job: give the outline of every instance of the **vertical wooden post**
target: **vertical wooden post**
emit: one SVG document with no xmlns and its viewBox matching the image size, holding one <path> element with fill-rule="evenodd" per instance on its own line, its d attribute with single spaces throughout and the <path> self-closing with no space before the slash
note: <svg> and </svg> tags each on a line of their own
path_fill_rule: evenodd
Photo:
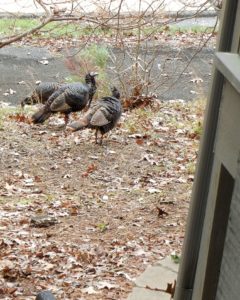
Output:
<svg viewBox="0 0 240 300">
<path fill-rule="evenodd" d="M 201 143 L 199 158 L 192 194 L 185 238 L 183 247 L 180 267 L 177 282 L 176 292 L 174 299 L 177 300 L 192 300 L 192 291 L 194 284 L 196 270 L 202 233 L 208 193 L 214 155 L 214 144 L 220 105 L 222 92 L 223 83 L 224 79 L 220 72 L 215 69 L 213 75 L 213 79 L 204 124 L 204 134 Z M 226 0 L 223 10 L 223 14 L 219 39 L 217 47 L 218 51 L 230 51 L 231 47 L 238 1 L 239 0 Z"/>
</svg>

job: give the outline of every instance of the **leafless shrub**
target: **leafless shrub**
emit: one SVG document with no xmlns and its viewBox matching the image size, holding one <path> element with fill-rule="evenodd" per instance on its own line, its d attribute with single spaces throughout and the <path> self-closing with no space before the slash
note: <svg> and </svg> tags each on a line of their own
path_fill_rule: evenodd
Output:
<svg viewBox="0 0 240 300">
<path fill-rule="evenodd" d="M 37 32 L 51 22 L 77 22 L 77 26 L 76 30 L 81 27 L 88 27 L 93 35 L 98 29 L 105 30 L 111 30 L 114 37 L 114 44 L 112 43 L 109 48 L 109 72 L 111 77 L 111 81 L 116 81 L 120 85 L 123 95 L 127 102 L 132 101 L 138 107 L 145 97 L 147 103 L 150 99 L 154 99 L 154 91 L 159 87 L 159 78 L 161 74 L 163 66 L 158 63 L 158 41 L 155 41 L 156 33 L 170 24 L 176 22 L 186 9 L 187 6 L 192 6 L 195 13 L 190 16 L 185 15 L 185 18 L 191 18 L 204 12 L 209 6 L 213 6 L 217 8 L 221 7 L 221 1 L 214 0 L 202 1 L 192 1 L 182 0 L 182 6 L 175 14 L 175 16 L 168 17 L 165 10 L 166 0 L 152 0 L 148 2 L 143 0 L 136 1 L 133 7 L 132 1 L 122 0 L 96 1 L 89 2 L 77 0 L 70 0 L 66 1 L 56 0 L 32 0 L 41 13 L 38 17 L 39 24 L 29 30 L 0 38 L 0 48 L 27 37 Z M 74 45 L 79 48 L 67 62 L 69 69 L 77 74 L 80 69 L 84 69 L 95 68 L 91 63 L 76 56 L 85 46 L 92 43 L 91 33 L 84 43 Z M 116 51 L 112 51 L 114 46 L 121 50 L 121 55 L 116 56 Z M 204 46 L 209 37 L 203 39 L 199 49 Z"/>
</svg>

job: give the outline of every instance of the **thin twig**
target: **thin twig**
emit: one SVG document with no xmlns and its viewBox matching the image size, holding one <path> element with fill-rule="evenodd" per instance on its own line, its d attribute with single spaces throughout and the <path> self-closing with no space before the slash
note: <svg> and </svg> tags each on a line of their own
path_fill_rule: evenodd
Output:
<svg viewBox="0 0 240 300">
<path fill-rule="evenodd" d="M 54 17 L 53 16 L 49 16 L 49 17 L 45 19 L 42 23 L 35 27 L 21 34 L 17 35 L 13 37 L 8 38 L 2 41 L 0 41 L 0 48 L 1 48 L 12 43 L 20 40 L 24 37 L 25 37 L 34 33 L 45 26 L 46 25 L 51 22 L 54 21 Z"/>
</svg>

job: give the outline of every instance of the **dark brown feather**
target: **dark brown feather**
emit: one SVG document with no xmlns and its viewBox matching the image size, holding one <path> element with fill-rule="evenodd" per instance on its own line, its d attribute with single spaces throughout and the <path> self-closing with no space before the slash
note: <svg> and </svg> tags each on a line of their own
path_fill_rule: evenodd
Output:
<svg viewBox="0 0 240 300">
<path fill-rule="evenodd" d="M 91 128 L 96 129 L 96 143 L 97 141 L 97 134 L 99 130 L 101 132 L 102 136 L 109 131 L 114 128 L 119 119 L 121 115 L 122 111 L 121 103 L 119 99 L 120 95 L 119 91 L 115 87 L 112 91 L 112 96 L 104 97 L 97 101 L 84 115 L 84 116 L 77 121 L 71 123 L 68 127 L 69 130 L 74 131 L 80 130 L 84 128 Z M 115 94 L 118 97 L 114 97 Z M 102 137 L 100 142 L 101 144 Z"/>
<path fill-rule="evenodd" d="M 96 90 L 95 73 L 86 74 L 85 83 L 78 83 L 80 82 L 74 83 L 64 84 L 59 87 L 49 98 L 44 107 L 34 114 L 33 113 L 32 119 L 33 123 L 42 123 L 50 117 L 54 113 L 58 112 L 63 113 L 67 116 L 72 112 L 80 111 L 85 108 L 88 103 L 94 94 Z M 68 120 L 68 118 L 65 119 Z"/>
</svg>

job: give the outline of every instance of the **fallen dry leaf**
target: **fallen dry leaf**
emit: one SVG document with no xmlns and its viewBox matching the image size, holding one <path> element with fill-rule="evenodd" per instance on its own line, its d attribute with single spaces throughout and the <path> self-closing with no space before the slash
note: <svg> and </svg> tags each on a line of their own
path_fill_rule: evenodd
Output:
<svg viewBox="0 0 240 300">
<path fill-rule="evenodd" d="M 96 165 L 92 163 L 92 164 L 89 165 L 86 170 L 82 175 L 82 177 L 87 177 L 88 175 L 96 170 L 97 170 L 97 166 Z"/>
<path fill-rule="evenodd" d="M 158 213 L 158 217 L 163 217 L 164 215 L 168 216 L 168 213 L 163 210 L 162 208 L 158 207 L 157 206 Z"/>
<path fill-rule="evenodd" d="M 18 114 L 10 115 L 8 117 L 9 119 L 14 120 L 17 122 L 21 122 L 29 124 L 33 123 L 32 122 L 32 120 L 27 116 L 23 114 L 19 113 L 16 113 Z"/>
<path fill-rule="evenodd" d="M 180 254 L 184 235 L 185 223 L 191 191 L 193 171 L 197 155 L 199 140 L 188 136 L 201 114 L 187 104 L 179 101 L 160 102 L 161 109 L 140 112 L 136 110 L 124 113 L 124 121 L 106 140 L 106 146 L 100 147 L 94 143 L 92 131 L 87 130 L 78 135 L 81 142 L 77 146 L 74 140 L 75 135 L 65 135 L 64 131 L 52 125 L 60 117 L 55 113 L 49 123 L 33 126 L 7 117 L 2 120 L 4 131 L 0 131 L 1 144 L 0 149 L 1 160 L 0 169 L 0 192 L 2 200 L 0 214 L 0 260 L 11 260 L 14 265 L 12 273 L 3 277 L 0 285 L 6 299 L 33 299 L 37 292 L 44 289 L 51 289 L 58 299 L 84 299 L 88 300 L 115 299 L 126 299 L 134 284 L 135 279 L 143 272 L 147 265 L 151 265 L 175 250 Z M 47 227 L 32 226 L 31 217 L 39 215 L 51 216 L 59 222 Z M 128 127 L 129 121 L 138 125 L 132 132 Z M 152 216 L 158 206 L 161 219 Z M 136 139 L 144 140 L 140 147 L 136 145 Z M 116 139 L 123 142 L 116 143 Z M 14 279 L 9 282 L 8 277 Z"/>
</svg>

